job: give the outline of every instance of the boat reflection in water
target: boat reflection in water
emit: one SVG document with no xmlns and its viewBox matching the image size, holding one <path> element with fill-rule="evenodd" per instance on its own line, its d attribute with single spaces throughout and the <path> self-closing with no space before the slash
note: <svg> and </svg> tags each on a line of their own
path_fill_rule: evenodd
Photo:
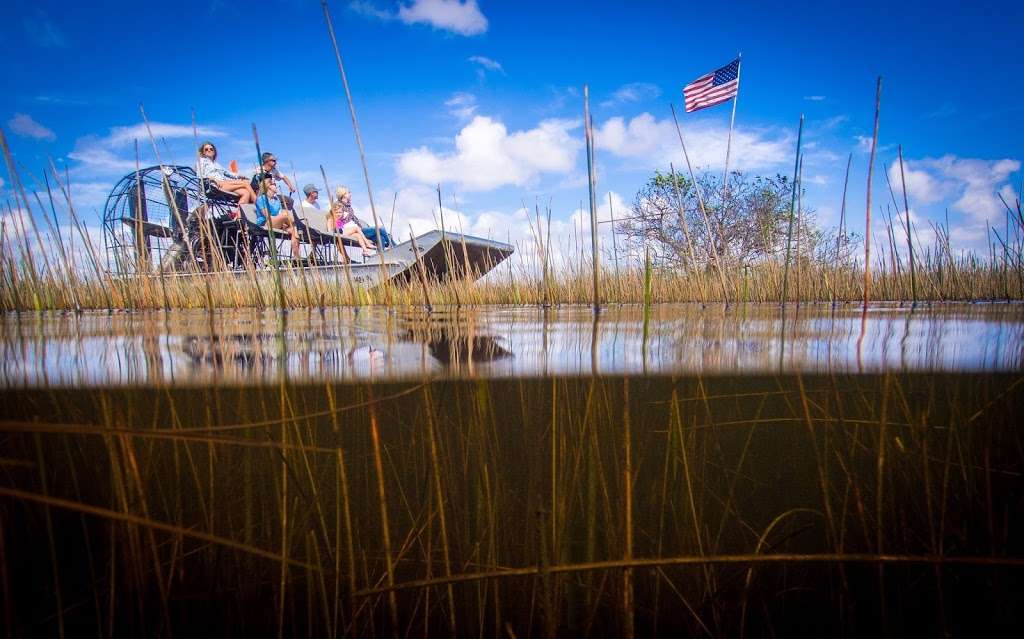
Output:
<svg viewBox="0 0 1024 639">
<path fill-rule="evenodd" d="M 1 385 L 9 387 L 107 385 L 241 383 L 286 379 L 290 381 L 403 380 L 427 377 L 520 377 L 562 375 L 657 374 L 661 375 L 911 371 L 1015 371 L 1024 367 L 1024 315 L 1020 304 L 938 304 L 920 307 L 878 304 L 863 317 L 859 306 L 818 305 L 788 310 L 785 318 L 776 305 L 717 306 L 655 305 L 645 321 L 641 306 L 610 306 L 596 316 L 589 307 L 511 307 L 435 310 L 370 308 L 293 311 L 283 315 L 272 311 L 183 311 L 128 314 L 40 315 L 27 322 L 10 315 L 0 320 Z"/>
<path fill-rule="evenodd" d="M 476 365 L 512 357 L 512 353 L 501 345 L 501 337 L 469 330 L 457 323 L 444 321 L 399 331 L 392 335 L 364 330 L 348 331 L 308 330 L 281 332 L 262 332 L 227 334 L 187 335 L 180 340 L 190 375 L 201 377 L 206 373 L 260 378 L 282 371 L 308 378 L 317 375 L 369 377 L 407 373 L 428 374 L 435 372 L 474 373 Z"/>
</svg>

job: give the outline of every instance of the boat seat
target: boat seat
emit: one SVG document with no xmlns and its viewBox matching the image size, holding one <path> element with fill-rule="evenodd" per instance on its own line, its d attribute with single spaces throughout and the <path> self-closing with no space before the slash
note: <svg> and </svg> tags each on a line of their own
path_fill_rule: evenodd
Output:
<svg viewBox="0 0 1024 639">
<path fill-rule="evenodd" d="M 266 236 L 268 232 L 265 224 L 260 224 L 256 222 L 258 217 L 255 204 L 248 203 L 240 205 L 242 213 L 242 218 L 250 232 Z M 274 235 L 279 238 L 290 239 L 290 234 L 274 228 Z"/>
<path fill-rule="evenodd" d="M 206 198 L 214 203 L 229 205 L 236 205 L 239 199 L 238 195 L 224 191 L 218 188 L 212 180 L 203 180 Z"/>
<path fill-rule="evenodd" d="M 306 227 L 313 233 L 329 239 L 327 240 L 331 242 L 339 241 L 343 246 L 354 247 L 359 247 L 359 243 L 354 239 L 342 236 L 335 229 L 331 227 L 327 211 L 316 211 L 306 208 L 300 206 L 301 212 L 301 218 Z"/>
</svg>

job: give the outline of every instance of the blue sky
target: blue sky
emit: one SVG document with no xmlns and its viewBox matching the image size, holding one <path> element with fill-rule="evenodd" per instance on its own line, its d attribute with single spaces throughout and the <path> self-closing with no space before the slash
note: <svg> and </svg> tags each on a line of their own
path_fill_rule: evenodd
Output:
<svg viewBox="0 0 1024 639">
<path fill-rule="evenodd" d="M 682 85 L 744 53 L 732 166 L 758 174 L 792 173 L 798 117 L 806 114 L 805 199 L 825 226 L 837 223 L 847 153 L 854 153 L 848 209 L 853 229 L 863 229 L 865 179 L 876 76 L 884 76 L 878 168 L 894 162 L 897 144 L 903 144 L 912 213 L 923 241 L 930 237 L 928 222 L 950 216 L 954 242 L 960 248 L 984 248 L 987 223 L 1002 225 L 1003 211 L 996 192 L 1011 200 L 1019 193 L 1024 142 L 1020 54 L 1010 27 L 1024 23 L 1022 3 L 790 3 L 776 8 L 757 3 L 489 2 L 485 0 L 333 1 L 331 9 L 362 127 L 379 213 L 387 217 L 397 192 L 397 230 L 433 228 L 437 182 L 442 183 L 446 221 L 457 217 L 467 232 L 528 242 L 530 235 L 521 206 L 551 203 L 558 231 L 586 223 L 578 208 L 587 197 L 582 120 L 582 85 L 589 84 L 597 142 L 599 199 L 606 217 L 609 192 L 618 216 L 653 170 L 683 164 L 667 104 L 680 105 Z M 139 139 L 144 164 L 156 163 L 139 114 L 140 101 L 155 128 L 164 162 L 191 164 L 195 158 L 190 116 L 194 107 L 202 135 L 217 142 L 223 160 L 251 166 L 255 155 L 249 126 L 256 122 L 263 143 L 301 183 L 317 181 L 321 163 L 332 182 L 353 186 L 357 208 L 367 211 L 366 192 L 344 96 L 318 1 L 283 0 L 260 3 L 67 3 L 43 1 L 7 8 L 0 41 L 11 53 L 0 62 L 5 84 L 0 121 L 30 189 L 49 157 L 70 172 L 76 204 L 95 225 L 108 189 L 134 166 L 133 139 Z M 701 168 L 721 171 L 730 107 L 724 105 L 680 117 L 692 156 Z M 883 176 L 877 173 L 875 203 L 890 201 Z M 5 168 L 0 199 L 13 198 Z"/>
</svg>

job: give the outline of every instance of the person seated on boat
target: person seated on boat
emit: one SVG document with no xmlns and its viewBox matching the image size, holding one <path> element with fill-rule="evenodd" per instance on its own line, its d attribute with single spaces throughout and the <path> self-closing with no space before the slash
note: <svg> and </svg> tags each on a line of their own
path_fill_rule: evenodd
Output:
<svg viewBox="0 0 1024 639">
<path fill-rule="evenodd" d="M 361 225 L 351 205 L 351 192 L 346 186 L 339 186 L 336 190 L 336 196 L 330 214 L 334 221 L 335 227 L 342 236 L 356 240 L 360 246 L 364 257 L 369 255 L 372 250 L 376 250 L 376 245 L 369 241 L 362 231 Z"/>
<path fill-rule="evenodd" d="M 215 145 L 207 141 L 199 146 L 198 174 L 201 179 L 208 180 L 219 190 L 237 196 L 239 204 L 253 203 L 256 199 L 256 193 L 245 176 L 229 171 L 216 162 L 217 152 Z"/>
<path fill-rule="evenodd" d="M 261 168 L 253 177 L 251 181 L 251 185 L 254 191 L 258 191 L 263 180 L 270 178 L 274 180 L 285 203 L 286 207 L 290 210 L 294 210 L 294 202 L 290 194 L 295 193 L 295 188 L 290 179 L 277 168 L 278 161 L 275 155 L 269 152 L 265 152 L 261 154 Z M 288 195 L 284 195 L 281 186 L 281 181 L 288 189 Z"/>
<path fill-rule="evenodd" d="M 267 177 L 260 186 L 261 193 L 255 203 L 257 214 L 256 223 L 265 229 L 268 218 L 272 228 L 287 231 L 291 239 L 291 257 L 297 260 L 300 256 L 300 246 L 298 234 L 292 216 L 292 211 L 283 206 L 275 181 Z"/>
<path fill-rule="evenodd" d="M 370 242 L 383 249 L 386 249 L 393 245 L 392 239 L 387 231 L 383 228 L 372 227 L 358 217 L 353 217 L 353 219 L 359 226 L 362 233 Z"/>
<path fill-rule="evenodd" d="M 305 194 L 305 198 L 300 202 L 300 206 L 304 209 L 309 209 L 313 212 L 320 212 L 321 210 L 318 204 L 318 188 L 313 184 L 308 184 L 303 187 L 303 193 Z"/>
</svg>

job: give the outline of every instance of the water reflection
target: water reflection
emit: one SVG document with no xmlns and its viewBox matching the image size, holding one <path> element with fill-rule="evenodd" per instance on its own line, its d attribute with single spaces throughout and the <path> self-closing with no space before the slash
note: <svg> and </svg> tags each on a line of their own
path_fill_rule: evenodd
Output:
<svg viewBox="0 0 1024 639">
<path fill-rule="evenodd" d="M 611 306 L 596 314 L 588 307 L 499 307 L 437 310 L 339 309 L 292 311 L 287 314 L 250 311 L 186 311 L 121 314 L 10 314 L 2 317 L 0 383 L 7 387 L 53 385 L 242 383 L 255 380 L 386 379 L 481 376 L 490 377 L 636 373 L 665 374 L 801 371 L 871 372 L 884 370 L 965 371 L 1021 370 L 1024 358 L 1024 307 L 1017 304 L 947 304 L 913 308 L 894 304 L 871 306 L 863 316 L 859 306 L 806 306 L 783 313 L 777 306 L 702 307 L 698 305 L 658 305 L 646 316 L 641 306 Z"/>
</svg>

